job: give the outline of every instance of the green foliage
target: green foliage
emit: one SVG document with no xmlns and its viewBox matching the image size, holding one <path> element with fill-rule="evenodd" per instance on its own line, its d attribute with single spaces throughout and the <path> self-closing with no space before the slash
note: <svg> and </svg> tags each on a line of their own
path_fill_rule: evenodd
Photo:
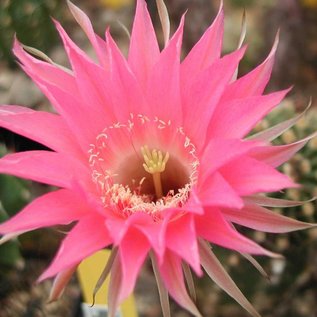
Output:
<svg viewBox="0 0 317 317">
<path fill-rule="evenodd" d="M 10 241 L 0 246 L 0 267 L 4 266 L 6 267 L 10 267 L 14 265 L 21 259 L 21 255 L 20 255 L 18 243 L 15 241 Z M 8 218 L 6 213 L 3 208 L 1 204 L 0 205 L 0 222 L 2 222 Z"/>
<path fill-rule="evenodd" d="M 5 175 L 0 175 L 0 222 L 2 222 L 9 218 L 8 215 L 12 216 L 17 212 L 28 202 L 29 192 L 27 188 L 27 182 L 23 181 L 11 176 Z M 10 267 L 18 263 L 21 258 L 17 241 L 12 241 L 4 244 L 0 246 L 0 267 Z M 6 153 L 5 147 L 0 145 L 0 158 Z"/>
<path fill-rule="evenodd" d="M 5 210 L 7 210 L 10 216 L 14 215 L 18 211 L 27 203 L 29 194 L 27 187 L 27 182 L 14 177 L 2 174 L 0 177 L 0 200 Z"/>
<path fill-rule="evenodd" d="M 14 34 L 16 34 L 18 39 L 23 43 L 30 46 L 35 46 L 39 49 L 45 52 L 56 43 L 57 35 L 51 20 L 50 16 L 58 17 L 58 15 L 62 2 L 61 0 L 2 0 L 0 3 L 0 60 L 6 60 L 11 66 L 15 65 L 11 50 Z"/>
</svg>

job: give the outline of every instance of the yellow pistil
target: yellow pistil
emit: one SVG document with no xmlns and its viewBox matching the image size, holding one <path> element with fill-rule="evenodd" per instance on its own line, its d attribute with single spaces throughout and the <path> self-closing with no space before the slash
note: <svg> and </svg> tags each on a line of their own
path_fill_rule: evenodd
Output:
<svg viewBox="0 0 317 317">
<path fill-rule="evenodd" d="M 154 150 L 149 150 L 148 146 L 146 145 L 140 148 L 143 156 L 144 161 L 143 166 L 146 172 L 152 174 L 156 197 L 158 199 L 162 198 L 163 194 L 163 192 L 161 180 L 161 173 L 165 171 L 166 164 L 169 158 L 169 154 L 167 151 L 166 153 L 164 157 L 163 158 L 163 154 L 160 150 L 152 149 Z"/>
</svg>

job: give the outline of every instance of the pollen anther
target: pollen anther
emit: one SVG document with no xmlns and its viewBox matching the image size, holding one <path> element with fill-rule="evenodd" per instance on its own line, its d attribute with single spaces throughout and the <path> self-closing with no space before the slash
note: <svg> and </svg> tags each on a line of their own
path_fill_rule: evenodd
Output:
<svg viewBox="0 0 317 317">
<path fill-rule="evenodd" d="M 154 149 L 151 151 L 146 144 L 145 146 L 141 147 L 141 152 L 143 156 L 144 161 L 143 166 L 146 172 L 150 173 L 153 177 L 153 181 L 156 194 L 156 198 L 158 199 L 162 198 L 163 194 L 163 192 L 161 180 L 160 173 L 164 172 L 166 165 L 167 162 L 169 158 L 169 154 L 167 151 L 164 157 L 162 151 Z"/>
</svg>

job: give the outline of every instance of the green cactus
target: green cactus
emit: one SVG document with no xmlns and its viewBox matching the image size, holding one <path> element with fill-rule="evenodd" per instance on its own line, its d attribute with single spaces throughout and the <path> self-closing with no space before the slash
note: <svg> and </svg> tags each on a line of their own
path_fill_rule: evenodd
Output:
<svg viewBox="0 0 317 317">
<path fill-rule="evenodd" d="M 9 218 L 8 215 L 12 216 L 22 208 L 29 200 L 29 192 L 27 188 L 28 183 L 24 181 L 11 176 L 5 175 L 0 175 L 0 222 L 2 222 Z M 13 266 L 17 264 L 21 261 L 21 257 L 18 244 L 16 241 L 11 241 L 11 242 L 0 245 L 0 268 Z M 0 144 L 0 158 L 6 153 L 5 147 Z M 0 270 L 2 272 L 4 270 Z M 0 277 L 1 280 L 1 274 Z"/>
</svg>

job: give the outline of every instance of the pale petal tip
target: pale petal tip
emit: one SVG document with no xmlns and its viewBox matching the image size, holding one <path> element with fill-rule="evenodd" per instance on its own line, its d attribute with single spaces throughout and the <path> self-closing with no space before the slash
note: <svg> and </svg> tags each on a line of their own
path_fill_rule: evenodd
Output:
<svg viewBox="0 0 317 317">
<path fill-rule="evenodd" d="M 12 232 L 14 233 L 10 233 L 3 235 L 0 239 L 0 246 L 9 241 L 14 239 L 18 237 L 22 232 Z"/>
</svg>

